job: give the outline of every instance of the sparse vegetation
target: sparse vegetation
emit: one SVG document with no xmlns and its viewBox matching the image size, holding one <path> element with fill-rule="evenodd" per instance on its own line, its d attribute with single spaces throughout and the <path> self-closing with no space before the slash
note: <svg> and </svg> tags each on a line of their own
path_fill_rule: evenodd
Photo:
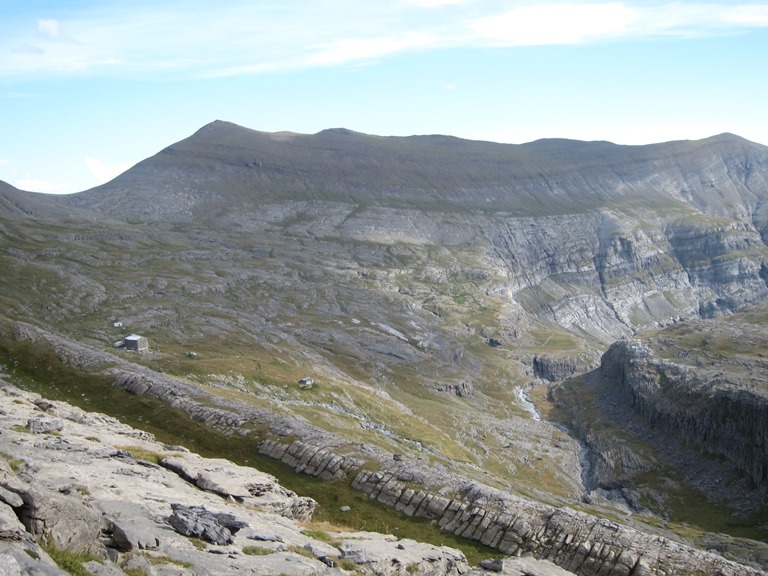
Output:
<svg viewBox="0 0 768 576">
<path fill-rule="evenodd" d="M 190 562 L 186 561 L 177 559 L 166 555 L 160 554 L 144 554 L 144 557 L 153 565 L 172 564 L 170 565 L 180 566 L 184 568 L 190 568 L 194 565 Z"/>
<path fill-rule="evenodd" d="M 130 453 L 132 457 L 138 460 L 141 460 L 155 464 L 159 464 L 165 456 L 162 454 L 158 453 L 136 446 L 126 445 L 128 446 L 117 446 L 116 448 Z"/>
<path fill-rule="evenodd" d="M 17 473 L 23 470 L 25 464 L 24 461 L 13 457 L 3 452 L 0 452 L 0 457 L 4 459 L 9 465 L 12 471 Z"/>
<path fill-rule="evenodd" d="M 307 548 L 301 546 L 293 545 L 288 545 L 287 550 L 295 554 L 314 559 L 314 555 L 312 551 Z"/>
<path fill-rule="evenodd" d="M 58 566 L 72 576 L 88 576 L 91 574 L 83 566 L 84 563 L 92 561 L 98 561 L 98 559 L 91 555 L 86 553 L 79 553 L 66 551 L 50 546 L 43 546 L 45 551 Z"/>
<path fill-rule="evenodd" d="M 244 546 L 242 549 L 242 553 L 247 555 L 256 556 L 267 555 L 272 554 L 276 551 L 269 548 L 259 546 L 251 545 L 249 546 Z"/>
</svg>

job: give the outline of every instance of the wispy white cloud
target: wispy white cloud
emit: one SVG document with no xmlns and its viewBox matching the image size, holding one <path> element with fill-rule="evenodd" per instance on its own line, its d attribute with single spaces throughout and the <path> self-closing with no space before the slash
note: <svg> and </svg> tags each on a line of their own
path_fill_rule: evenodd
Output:
<svg viewBox="0 0 768 576">
<path fill-rule="evenodd" d="M 734 25 L 760 27 L 768 27 L 768 5 L 760 5 L 756 6 L 747 6 L 735 7 L 730 13 L 726 15 L 726 20 Z"/>
<path fill-rule="evenodd" d="M 67 193 L 72 191 L 71 186 L 65 182 L 56 182 L 44 180 L 25 178 L 17 181 L 15 185 L 18 188 L 22 190 L 47 193 Z"/>
<path fill-rule="evenodd" d="M 399 36 L 370 38 L 353 38 L 340 40 L 330 45 L 321 47 L 318 51 L 307 57 L 304 64 L 311 65 L 337 65 L 355 61 L 375 59 L 391 54 L 408 50 L 433 47 L 438 41 L 430 34 L 420 33 L 407 33 Z"/>
<path fill-rule="evenodd" d="M 88 170 L 95 179 L 101 184 L 102 184 L 111 180 L 132 166 L 128 163 L 114 165 L 106 165 L 100 160 L 86 155 L 84 162 Z"/>
<path fill-rule="evenodd" d="M 23 44 L 18 46 L 14 46 L 10 48 L 11 53 L 19 54 L 34 55 L 41 55 L 45 53 L 43 49 L 39 47 L 27 44 Z"/>
<path fill-rule="evenodd" d="M 13 162 L 9 159 L 5 158 L 0 158 L 0 165 L 5 165 L 10 164 Z"/>
<path fill-rule="evenodd" d="M 155 74 L 200 77 L 267 73 L 276 71 L 367 62 L 399 53 L 457 47 L 472 47 L 569 44 L 657 36 L 694 36 L 768 27 L 768 3 L 743 2 L 738 4 L 681 1 L 651 4 L 637 0 L 535 2 L 531 0 L 511 3 L 500 0 L 404 0 L 397 2 L 368 3 L 351 0 L 297 0 L 288 3 L 240 1 L 229 3 L 225 11 L 214 3 L 200 1 L 151 3 L 147 0 L 126 3 L 104 3 L 79 14 L 28 21 L 21 16 L 4 26 L 10 33 L 0 35 L 0 76 L 86 73 L 145 77 Z"/>
<path fill-rule="evenodd" d="M 584 42 L 593 39 L 621 35 L 637 17 L 636 11 L 622 4 L 617 3 L 597 4 L 569 4 L 559 3 L 523 6 L 498 15 L 483 18 L 475 22 L 473 27 L 480 36 L 504 45 L 572 44 Z"/>
<path fill-rule="evenodd" d="M 37 25 L 37 31 L 42 35 L 49 38 L 54 39 L 59 39 L 61 34 L 60 25 L 59 21 L 54 19 L 39 19 Z"/>
<path fill-rule="evenodd" d="M 768 4 L 752 4 L 732 5 L 677 2 L 650 6 L 636 2 L 593 2 L 589 3 L 554 3 L 521 6 L 502 13 L 477 19 L 472 25 L 480 38 L 484 38 L 493 44 L 506 46 L 571 44 L 642 37 L 665 36 L 689 37 L 733 32 L 742 29 L 768 27 Z"/>
<path fill-rule="evenodd" d="M 437 8 L 445 6 L 450 6 L 464 4 L 472 0 L 411 0 L 411 3 L 417 6 L 428 8 Z"/>
</svg>

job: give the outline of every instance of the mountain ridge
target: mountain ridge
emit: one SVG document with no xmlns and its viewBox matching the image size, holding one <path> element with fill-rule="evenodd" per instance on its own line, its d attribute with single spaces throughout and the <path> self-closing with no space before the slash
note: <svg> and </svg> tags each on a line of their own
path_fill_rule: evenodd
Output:
<svg viewBox="0 0 768 576">
<path fill-rule="evenodd" d="M 113 216 L 122 211 L 112 205 L 130 189 L 153 212 L 182 220 L 189 217 L 164 205 L 153 210 L 151 204 L 164 204 L 160 194 L 173 180 L 192 193 L 185 198 L 206 213 L 206 201 L 196 195 L 226 197 L 240 203 L 262 198 L 274 200 L 289 191 L 295 198 L 350 202 L 406 203 L 420 198 L 425 204 L 442 199 L 464 208 L 525 214 L 525 204 L 544 206 L 541 194 L 568 209 L 578 208 L 582 202 L 601 203 L 623 199 L 617 192 L 624 187 L 636 194 L 651 194 L 652 189 L 636 175 L 649 172 L 648 158 L 662 155 L 670 158 L 657 168 L 665 170 L 702 151 L 707 155 L 699 164 L 720 156 L 724 162 L 736 152 L 749 154 L 761 166 L 768 164 L 768 148 L 726 134 L 697 141 L 682 141 L 642 146 L 623 146 L 607 143 L 549 139 L 526 144 L 500 144 L 438 136 L 378 137 L 337 128 L 311 135 L 260 132 L 217 120 L 133 167 L 109 183 L 78 194 L 60 197 L 69 205 L 87 206 L 94 203 Z M 749 177 L 744 167 L 727 166 L 732 186 Z M 142 211 L 125 207 L 121 209 L 140 219 Z M 702 188 L 689 173 L 690 189 Z M 691 173 L 708 172 L 702 167 L 691 169 Z M 585 195 L 587 186 L 594 192 Z M 151 190 L 147 181 L 156 184 Z"/>
<path fill-rule="evenodd" d="M 473 507 L 475 502 L 451 487 L 474 482 L 557 508 L 574 507 L 648 526 L 671 512 L 658 502 L 682 500 L 669 522 L 676 526 L 697 521 L 685 504 L 718 495 L 684 479 L 673 485 L 653 476 L 668 498 L 634 499 L 632 474 L 586 483 L 592 450 L 578 433 L 571 437 L 547 421 L 551 382 L 592 370 L 615 341 L 705 318 L 708 323 L 768 302 L 768 148 L 731 135 L 634 147 L 553 139 L 519 146 L 469 141 L 444 136 L 380 137 L 335 128 L 312 135 L 260 132 L 217 121 L 142 162 L 108 184 L 67 197 L 39 197 L 0 187 L 0 232 L 5 249 L 1 254 L 0 301 L 10 326 L 0 336 L 0 345 L 17 351 L 21 321 L 56 334 L 73 365 L 87 370 L 78 342 L 104 353 L 102 365 L 129 353 L 111 348 L 125 329 L 148 336 L 152 352 L 135 359 L 143 368 L 127 380 L 112 375 L 113 385 L 148 395 L 161 394 L 160 380 L 181 381 L 243 407 L 235 412 L 275 415 L 235 432 L 239 417 L 211 416 L 228 433 L 253 432 L 260 449 L 304 472 L 320 474 L 342 462 L 379 501 L 408 507 L 416 478 L 432 478 L 418 487 L 438 504 Z M 764 501 L 743 505 L 754 493 L 738 490 L 723 506 L 713 499 L 711 531 L 729 531 L 732 514 L 766 509 Z M 631 469 L 653 473 L 655 447 L 640 432 L 633 450 L 615 453 L 647 460 Z M 495 535 L 468 529 L 475 519 L 469 511 L 453 528 L 498 542 L 509 527 L 506 511 Z M 573 416 L 588 419 L 623 395 L 607 393 Z M 752 480 L 726 459 L 721 468 L 739 487 Z M 750 519 L 745 535 L 763 537 L 764 525 Z M 708 448 L 691 445 L 680 470 Z M 310 374 L 318 385 L 303 391 L 295 383 Z M 676 416 L 665 418 L 665 434 L 677 431 Z M 571 398 L 584 399 L 585 390 L 576 380 Z M 182 398 L 169 392 L 164 400 L 176 404 Z"/>
</svg>

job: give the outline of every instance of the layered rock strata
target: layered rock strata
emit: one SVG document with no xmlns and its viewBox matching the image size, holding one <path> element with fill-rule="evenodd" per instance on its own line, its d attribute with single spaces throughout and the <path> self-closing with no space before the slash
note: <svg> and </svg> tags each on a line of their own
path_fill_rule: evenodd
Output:
<svg viewBox="0 0 768 576">
<path fill-rule="evenodd" d="M 529 555 L 548 560 L 574 573 L 585 576 L 615 576 L 692 573 L 731 575 L 761 574 L 761 570 L 748 568 L 726 560 L 716 554 L 697 550 L 663 536 L 649 534 L 568 508 L 554 508 L 474 483 L 466 484 L 457 495 L 447 496 L 410 487 L 411 472 L 392 470 L 387 472 L 361 471 L 354 480 L 353 486 L 386 505 L 392 506 L 410 516 L 429 519 L 436 522 L 445 531 L 480 542 L 510 555 Z"/>
<path fill-rule="evenodd" d="M 737 373 L 731 373 L 724 367 L 697 366 L 661 359 L 639 340 L 624 340 L 613 345 L 602 358 L 600 373 L 603 379 L 612 382 L 626 395 L 628 403 L 650 428 L 664 431 L 688 445 L 694 446 L 704 453 L 722 457 L 746 474 L 758 486 L 768 485 L 768 395 L 760 374 L 750 375 L 746 365 Z"/>
<path fill-rule="evenodd" d="M 82 567 L 88 574 L 116 576 L 141 573 L 151 576 L 181 576 L 207 574 L 319 575 L 348 574 L 391 576 L 411 574 L 460 576 L 484 573 L 469 566 L 462 551 L 369 532 L 331 532 L 332 543 L 309 535 L 302 522 L 310 519 L 316 503 L 281 487 L 273 476 L 220 459 L 205 459 L 180 447 L 156 443 L 150 435 L 104 415 L 85 412 L 62 402 L 49 402 L 9 385 L 0 375 L 0 574 L 62 576 L 68 573 L 57 567 L 47 550 L 89 554 Z M 524 573 L 551 576 L 564 575 L 549 563 L 540 562 Z M 518 576 L 529 568 L 510 559 L 500 564 L 500 573 Z M 61 427 L 43 432 L 38 422 L 58 418 Z"/>
</svg>

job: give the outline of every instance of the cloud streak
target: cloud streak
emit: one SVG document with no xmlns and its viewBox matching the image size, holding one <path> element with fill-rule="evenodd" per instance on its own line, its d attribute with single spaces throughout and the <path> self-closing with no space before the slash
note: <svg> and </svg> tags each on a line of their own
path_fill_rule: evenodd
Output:
<svg viewBox="0 0 768 576">
<path fill-rule="evenodd" d="M 60 24 L 58 20 L 52 19 L 39 19 L 37 26 L 37 31 L 42 35 L 48 38 L 55 39 L 60 39 Z"/>
<path fill-rule="evenodd" d="M 570 44 L 582 43 L 594 39 L 614 38 L 626 33 L 631 24 L 639 17 L 637 11 L 625 5 L 616 3 L 602 4 L 559 4 L 522 6 L 502 14 L 480 19 L 474 23 L 474 29 L 480 37 L 491 41 L 496 44 L 508 46 Z"/>
<path fill-rule="evenodd" d="M 67 193 L 72 191 L 71 186 L 65 182 L 55 182 L 44 180 L 29 178 L 21 179 L 16 182 L 16 187 L 21 190 L 48 193 L 59 193 L 57 194 Z"/>
<path fill-rule="evenodd" d="M 109 165 L 104 164 L 101 160 L 88 156 L 83 159 L 86 167 L 92 176 L 101 184 L 108 182 L 132 166 L 131 164 Z"/>
<path fill-rule="evenodd" d="M 481 3 L 461 0 L 417 0 L 389 3 L 362 3 L 349 0 L 299 0 L 289 3 L 231 3 L 226 10 L 208 2 L 154 4 L 138 0 L 129 4 L 101 6 L 65 18 L 26 20 L 21 15 L 6 25 L 9 33 L 0 35 L 0 77 L 85 74 L 142 77 L 170 74 L 185 78 L 252 74 L 370 62 L 399 53 L 458 47 L 504 47 L 534 45 L 562 45 L 664 36 L 685 37 L 728 33 L 768 27 L 768 3 L 719 4 L 679 2 L 650 5 L 643 2 L 520 2 L 513 4 L 496 0 Z"/>
</svg>

